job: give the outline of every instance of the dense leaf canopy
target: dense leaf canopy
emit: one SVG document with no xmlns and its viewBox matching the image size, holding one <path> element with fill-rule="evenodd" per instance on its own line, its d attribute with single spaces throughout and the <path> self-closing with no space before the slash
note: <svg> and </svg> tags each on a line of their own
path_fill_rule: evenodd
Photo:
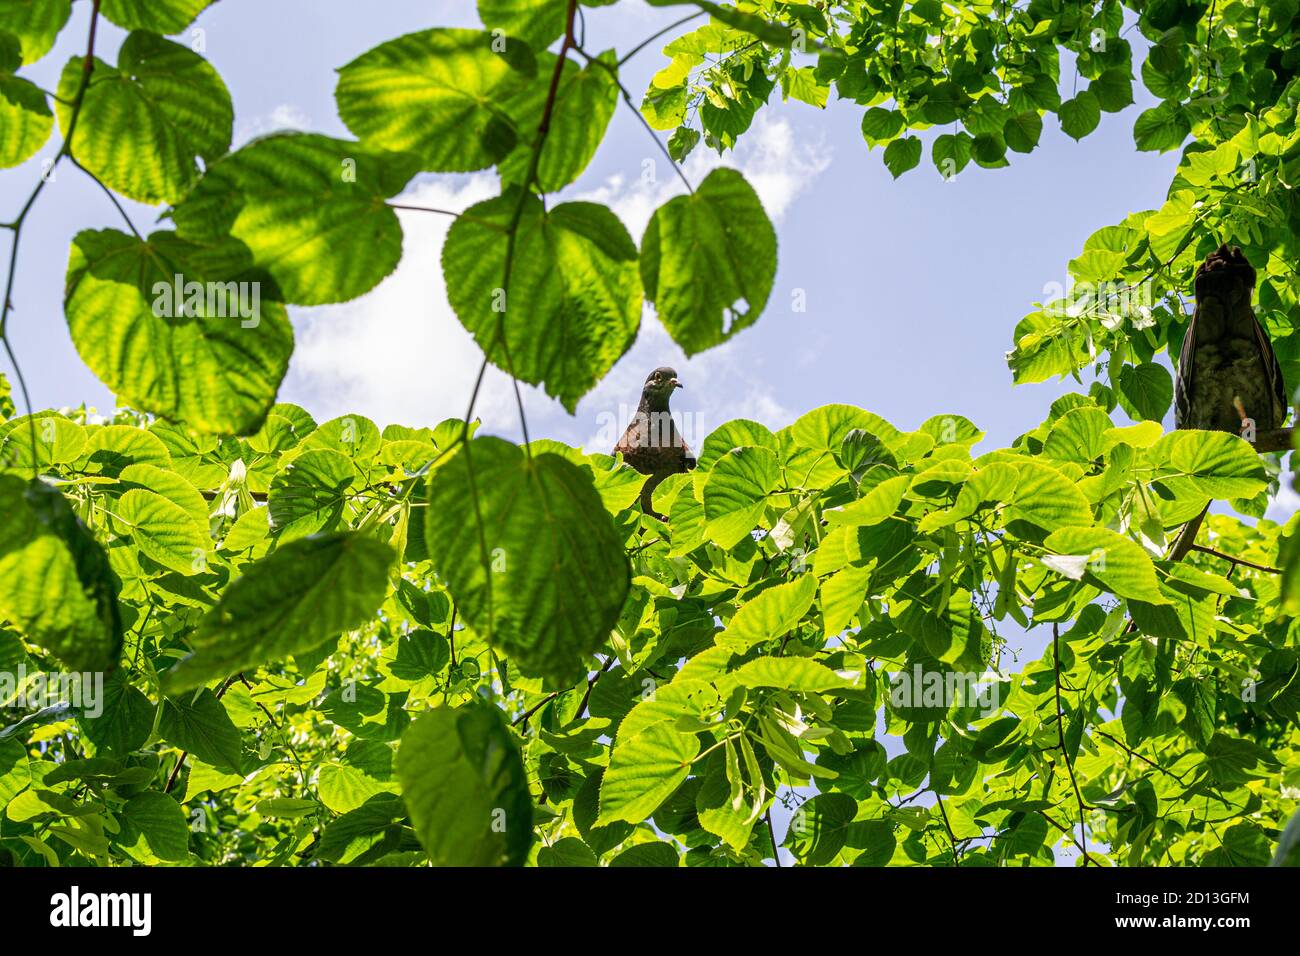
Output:
<svg viewBox="0 0 1300 956">
<path fill-rule="evenodd" d="M 1290 2 L 989 2 L 681 3 L 661 63 L 638 111 L 674 161 L 697 149 L 731 150 L 774 95 L 822 108 L 833 96 L 862 106 L 861 134 L 896 178 L 930 158 L 939 175 L 1006 166 L 1036 148 L 1046 121 L 1078 140 L 1133 102 L 1135 80 L 1160 102 L 1134 118 L 1136 149 L 1182 152 L 1168 195 L 1091 237 L 1069 267 L 1076 289 L 1019 321 L 1007 357 L 1015 382 L 1090 376 L 1005 449 L 975 449 L 984 434 L 955 408 L 897 425 L 853 405 L 816 407 L 780 431 L 746 420 L 723 423 L 698 448 L 698 468 L 657 485 L 652 518 L 638 504 L 642 478 L 621 460 L 538 439 L 523 446 L 476 433 L 472 412 L 429 429 L 345 416 L 326 422 L 276 398 L 293 346 L 286 306 L 349 301 L 380 284 L 401 259 L 402 229 L 392 203 L 417 173 L 498 169 L 502 192 L 457 216 L 442 253 L 448 301 L 489 362 L 573 409 L 632 344 L 647 302 L 688 355 L 719 346 L 761 318 L 775 279 L 778 238 L 751 183 L 724 167 L 657 209 L 639 245 L 607 206 L 546 200 L 587 168 L 626 89 L 619 58 L 580 31 L 578 0 L 478 0 L 483 29 L 431 29 L 392 39 L 340 66 L 335 100 L 351 139 L 280 131 L 230 151 L 233 109 L 225 83 L 199 50 L 175 39 L 209 5 L 203 0 L 93 0 L 92 14 L 130 30 L 112 65 L 88 48 L 66 64 L 56 97 L 20 74 L 48 52 L 69 18 L 69 0 L 0 0 L 0 167 L 24 163 L 60 128 L 64 158 L 113 193 L 156 206 L 171 225 L 148 236 L 107 226 L 69 237 L 65 316 L 80 357 L 122 400 L 114 416 L 20 409 L 0 381 L 0 861 L 19 864 L 723 866 L 794 860 L 805 865 L 1252 865 L 1300 861 L 1283 831 L 1300 791 L 1300 524 L 1261 518 L 1279 483 L 1280 459 L 1229 433 L 1163 430 L 1194 267 L 1219 242 L 1238 243 L 1259 272 L 1258 311 L 1292 384 L 1300 383 L 1300 130 L 1300 11 Z M 1214 512 L 1185 560 L 1166 558 L 1173 534 L 1215 500 L 1245 517 Z M 1009 650 L 1029 629 L 1042 656 L 1017 661 Z M 9 227 L 16 248 L 45 179 Z"/>
</svg>

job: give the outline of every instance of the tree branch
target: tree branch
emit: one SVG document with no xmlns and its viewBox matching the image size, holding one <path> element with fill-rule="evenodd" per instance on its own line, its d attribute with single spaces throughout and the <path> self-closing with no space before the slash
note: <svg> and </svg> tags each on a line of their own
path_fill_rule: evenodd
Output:
<svg viewBox="0 0 1300 956">
<path fill-rule="evenodd" d="M 1289 427 L 1258 432 L 1252 445 L 1257 453 L 1266 453 L 1293 450 L 1293 429 Z"/>
<path fill-rule="evenodd" d="M 1235 565 L 1239 565 L 1267 573 L 1279 574 L 1283 573 L 1281 569 L 1254 563 L 1243 559 L 1237 558 L 1207 546 L 1192 544 L 1190 550 L 1201 552 L 1230 562 Z"/>
</svg>

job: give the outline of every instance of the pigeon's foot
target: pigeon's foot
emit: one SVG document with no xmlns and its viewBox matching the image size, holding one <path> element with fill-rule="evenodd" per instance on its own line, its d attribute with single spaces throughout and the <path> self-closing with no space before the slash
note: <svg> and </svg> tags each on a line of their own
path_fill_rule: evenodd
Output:
<svg viewBox="0 0 1300 956">
<path fill-rule="evenodd" d="M 1233 404 L 1235 409 L 1241 421 L 1240 436 L 1249 440 L 1253 439 L 1255 423 L 1248 414 L 1240 397 L 1234 395 Z"/>
</svg>

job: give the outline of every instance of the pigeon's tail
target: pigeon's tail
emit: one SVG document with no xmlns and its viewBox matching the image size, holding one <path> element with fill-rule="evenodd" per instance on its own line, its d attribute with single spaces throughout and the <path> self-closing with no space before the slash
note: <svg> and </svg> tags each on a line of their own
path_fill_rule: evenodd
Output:
<svg viewBox="0 0 1300 956">
<path fill-rule="evenodd" d="M 1169 560 L 1176 561 L 1181 561 L 1192 548 L 1201 525 L 1208 510 L 1208 503 L 1197 516 L 1185 524 L 1177 539 L 1169 555 Z"/>
</svg>

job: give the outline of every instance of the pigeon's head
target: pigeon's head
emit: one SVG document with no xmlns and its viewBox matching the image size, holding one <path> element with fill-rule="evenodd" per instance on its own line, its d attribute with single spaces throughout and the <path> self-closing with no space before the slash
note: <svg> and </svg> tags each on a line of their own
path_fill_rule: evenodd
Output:
<svg viewBox="0 0 1300 956">
<path fill-rule="evenodd" d="M 655 408 L 666 408 L 670 397 L 675 389 L 684 387 L 678 379 L 674 369 L 667 367 L 660 367 L 651 372 L 648 376 L 643 387 L 642 400 Z"/>
<path fill-rule="evenodd" d="M 1218 298 L 1229 305 L 1235 305 L 1244 299 L 1248 304 L 1256 281 L 1256 273 L 1239 247 L 1224 244 L 1208 256 L 1197 269 L 1194 281 L 1194 291 L 1198 300 L 1208 297 Z"/>
</svg>

